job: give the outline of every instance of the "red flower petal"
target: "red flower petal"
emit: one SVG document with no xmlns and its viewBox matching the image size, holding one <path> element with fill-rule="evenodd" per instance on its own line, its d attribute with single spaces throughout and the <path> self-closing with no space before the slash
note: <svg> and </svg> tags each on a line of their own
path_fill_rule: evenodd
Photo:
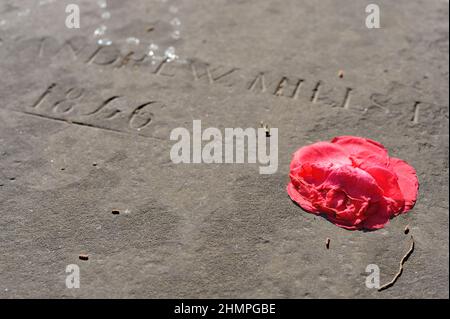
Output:
<svg viewBox="0 0 450 319">
<path fill-rule="evenodd" d="M 332 222 L 341 227 L 352 230 L 357 229 L 367 229 L 372 230 L 384 227 L 392 217 L 407 211 L 413 207 L 417 198 L 418 182 L 415 170 L 405 162 L 396 158 L 389 158 L 386 149 L 380 144 L 374 141 L 358 137 L 346 136 L 333 138 L 332 143 L 321 142 L 301 148 L 294 153 L 290 167 L 290 177 L 291 181 L 287 186 L 287 191 L 291 199 L 297 203 L 308 212 L 316 214 L 323 214 Z"/>
<path fill-rule="evenodd" d="M 378 186 L 382 189 L 384 198 L 387 198 L 389 208 L 395 213 L 400 212 L 403 208 L 405 203 L 403 194 L 400 188 L 398 183 L 398 179 L 397 175 L 393 172 L 385 168 L 377 166 L 373 166 L 366 169 L 365 171 L 371 175 L 375 180 Z M 393 207 L 389 207 L 392 203 Z"/>
<path fill-rule="evenodd" d="M 352 164 L 345 152 L 337 145 L 327 142 L 319 142 L 317 143 L 303 147 L 296 151 L 293 156 L 290 167 L 291 170 L 296 168 L 302 164 L 307 163 L 313 163 L 319 165 L 327 166 L 332 165 L 339 165 Z"/>
<path fill-rule="evenodd" d="M 297 203 L 304 209 L 309 212 L 313 213 L 317 213 L 318 211 L 312 204 L 309 200 L 305 198 L 299 193 L 297 189 L 293 184 L 294 183 L 289 183 L 287 186 L 287 192 L 292 200 Z"/>
<path fill-rule="evenodd" d="M 320 186 L 327 178 L 331 171 L 327 166 L 323 166 L 319 164 L 315 164 L 305 163 L 296 169 L 292 170 L 291 175 L 298 176 L 296 177 L 301 177 L 303 181 L 309 184 L 316 186 Z"/>
<path fill-rule="evenodd" d="M 382 200 L 376 203 L 372 203 L 369 208 L 367 212 L 367 217 L 361 225 L 363 229 L 374 230 L 383 228 L 389 221 L 391 216 L 386 202 Z"/>
<path fill-rule="evenodd" d="M 398 177 L 398 183 L 401 191 L 404 197 L 405 203 L 405 207 L 402 212 L 405 212 L 413 208 L 417 199 L 419 184 L 415 169 L 406 162 L 400 159 L 396 158 L 390 158 L 390 168 L 395 172 Z"/>
<path fill-rule="evenodd" d="M 363 170 L 349 166 L 342 166 L 332 171 L 325 183 L 327 188 L 336 188 L 344 190 L 350 197 L 360 199 L 370 199 L 378 201 L 382 196 L 382 190 L 378 186 L 374 178 L 369 174 Z"/>
<path fill-rule="evenodd" d="M 335 137 L 332 141 L 332 143 L 336 144 L 342 147 L 342 148 L 353 162 L 355 166 L 364 168 L 366 167 L 375 165 L 387 167 L 389 164 L 389 157 L 387 151 L 382 144 L 372 140 L 364 138 L 351 136 L 341 136 Z"/>
</svg>

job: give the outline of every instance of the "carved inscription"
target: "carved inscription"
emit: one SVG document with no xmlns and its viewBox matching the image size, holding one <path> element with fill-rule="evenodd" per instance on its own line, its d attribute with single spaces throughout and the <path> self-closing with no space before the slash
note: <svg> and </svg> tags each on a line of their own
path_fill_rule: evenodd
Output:
<svg viewBox="0 0 450 319">
<path fill-rule="evenodd" d="M 254 94 L 266 94 L 278 98 L 295 101 L 299 100 L 330 107 L 339 107 L 350 112 L 356 112 L 365 113 L 370 110 L 380 111 L 387 116 L 391 115 L 392 100 L 398 90 L 402 90 L 402 85 L 398 83 L 389 87 L 385 94 L 377 93 L 371 93 L 365 98 L 356 88 L 334 83 L 330 85 L 322 80 L 301 78 L 290 75 L 279 75 L 266 71 L 262 72 L 246 70 L 240 68 L 213 64 L 197 60 L 189 60 L 184 62 L 163 60 L 155 64 L 144 51 L 139 53 L 132 51 L 124 52 L 114 45 L 108 46 L 99 46 L 82 37 L 75 37 L 66 41 L 62 42 L 50 37 L 34 39 L 27 39 L 23 44 L 23 50 L 32 50 L 40 58 L 68 57 L 89 65 L 118 69 L 127 68 L 138 68 L 153 75 L 172 78 L 176 77 L 197 84 L 219 85 L 244 89 Z M 152 121 L 150 110 L 153 104 L 148 104 L 141 109 L 135 110 L 139 105 L 134 106 L 128 111 L 120 109 L 109 109 L 114 105 L 122 101 L 126 97 L 112 96 L 107 99 L 98 102 L 95 108 L 89 110 L 85 110 L 86 114 L 77 114 L 77 116 L 102 116 L 107 120 L 126 119 L 128 128 L 139 129 L 147 127 Z M 75 88 L 66 88 L 66 91 L 57 93 L 60 97 L 52 102 L 51 110 L 52 114 L 73 115 L 80 100 L 85 99 L 85 91 Z M 413 99 L 406 101 L 396 101 L 394 105 L 409 104 L 415 106 L 406 110 L 401 116 L 417 125 L 424 117 L 423 103 L 415 103 Z M 44 101 L 55 91 L 54 83 L 46 89 L 35 101 L 31 108 L 39 108 Z M 150 119 L 141 119 L 145 115 Z"/>
<path fill-rule="evenodd" d="M 81 87 L 69 87 L 56 83 L 52 83 L 41 93 L 33 103 L 22 112 L 27 114 L 50 119 L 64 121 L 74 124 L 96 127 L 102 129 L 110 130 L 127 133 L 135 133 L 139 135 L 151 137 L 146 134 L 145 129 L 150 126 L 154 118 L 153 109 L 161 109 L 165 104 L 155 100 L 149 100 L 142 103 L 134 104 L 126 96 L 118 95 L 114 95 L 104 99 L 94 99 L 91 95 L 87 94 L 88 90 Z"/>
</svg>

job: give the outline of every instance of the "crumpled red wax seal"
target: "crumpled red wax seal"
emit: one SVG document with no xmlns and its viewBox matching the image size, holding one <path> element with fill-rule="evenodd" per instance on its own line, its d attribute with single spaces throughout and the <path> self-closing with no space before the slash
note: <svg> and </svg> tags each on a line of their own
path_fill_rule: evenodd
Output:
<svg viewBox="0 0 450 319">
<path fill-rule="evenodd" d="M 359 229 L 373 230 L 383 228 L 390 218 L 409 211 L 416 202 L 419 185 L 415 169 L 403 160 L 389 157 L 387 151 L 382 144 L 369 139 L 351 136 L 336 137 L 330 142 L 320 142 L 300 148 L 294 153 L 290 166 L 290 182 L 287 186 L 287 191 L 291 199 L 300 205 L 304 210 L 317 215 L 323 214 L 332 222 L 340 227 L 352 230 Z"/>
</svg>

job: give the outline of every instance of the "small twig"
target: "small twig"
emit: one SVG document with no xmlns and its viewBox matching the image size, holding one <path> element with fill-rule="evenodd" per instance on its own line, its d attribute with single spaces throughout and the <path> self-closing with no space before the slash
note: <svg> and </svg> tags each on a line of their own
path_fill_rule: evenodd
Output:
<svg viewBox="0 0 450 319">
<path fill-rule="evenodd" d="M 261 129 L 262 127 L 265 131 L 266 137 L 270 137 L 270 127 L 267 123 L 266 125 L 262 120 L 260 123 Z"/>
<path fill-rule="evenodd" d="M 87 261 L 89 259 L 89 255 L 87 254 L 79 254 L 79 259 L 85 261 Z"/>
<path fill-rule="evenodd" d="M 404 234 L 408 234 L 409 232 L 409 225 L 407 225 L 404 230 Z"/>
<path fill-rule="evenodd" d="M 326 238 L 326 240 L 325 244 L 327 249 L 329 249 L 330 245 L 330 238 Z"/>
<path fill-rule="evenodd" d="M 411 240 L 412 240 L 410 248 L 407 252 L 403 257 L 400 262 L 399 270 L 391 281 L 387 283 L 379 288 L 378 287 L 378 291 L 381 291 L 386 289 L 394 285 L 397 280 L 401 275 L 403 271 L 403 266 L 406 261 L 412 253 L 414 250 L 415 243 L 414 240 L 413 236 L 411 236 Z"/>
</svg>

